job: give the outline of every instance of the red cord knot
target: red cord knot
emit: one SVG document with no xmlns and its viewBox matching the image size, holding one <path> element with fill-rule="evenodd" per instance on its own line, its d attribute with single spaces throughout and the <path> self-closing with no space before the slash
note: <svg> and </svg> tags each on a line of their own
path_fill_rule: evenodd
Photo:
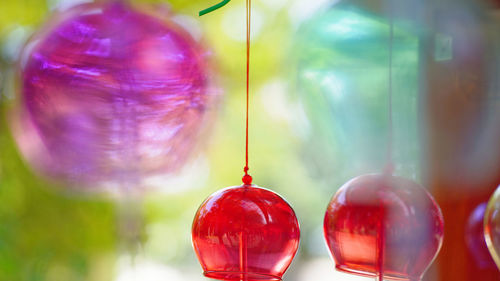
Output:
<svg viewBox="0 0 500 281">
<path fill-rule="evenodd" d="M 242 180 L 245 186 L 246 185 L 250 185 L 252 184 L 252 180 L 253 180 L 251 176 L 249 174 L 245 174 L 242 178 Z"/>
<path fill-rule="evenodd" d="M 248 174 L 248 170 L 249 170 L 248 166 L 245 166 L 244 169 L 245 174 L 242 178 L 242 180 L 245 186 L 246 185 L 250 185 L 252 184 L 252 180 L 253 180 L 251 176 Z"/>
</svg>

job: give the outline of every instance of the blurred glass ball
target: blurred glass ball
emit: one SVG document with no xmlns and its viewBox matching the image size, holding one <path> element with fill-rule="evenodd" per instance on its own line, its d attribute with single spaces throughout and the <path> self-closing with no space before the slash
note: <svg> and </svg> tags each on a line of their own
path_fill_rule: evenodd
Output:
<svg viewBox="0 0 500 281">
<path fill-rule="evenodd" d="M 494 193 L 490 199 L 487 206 L 484 216 L 484 230 L 485 240 L 489 251 L 498 268 L 500 269 L 500 185 Z"/>
<path fill-rule="evenodd" d="M 335 182 L 340 179 L 377 170 L 385 164 L 387 151 L 383 148 L 387 147 L 389 132 L 388 108 L 389 100 L 389 59 L 390 25 L 387 17 L 372 12 L 349 1 L 342 1 L 325 10 L 322 10 L 300 25 L 296 34 L 291 57 L 296 63 L 297 95 L 306 112 L 311 124 L 310 143 L 305 146 L 307 158 L 311 163 L 311 173 L 318 173 L 318 177 L 328 178 Z M 396 173 L 411 176 L 418 171 L 418 91 L 418 37 L 405 27 L 397 22 L 394 25 L 392 61 L 392 103 L 394 139 L 393 148 Z"/>
<path fill-rule="evenodd" d="M 76 6 L 54 17 L 27 43 L 20 62 L 20 94 L 17 126 L 15 134 L 25 158 L 39 172 L 54 179 L 72 183 L 92 189 L 104 183 L 113 183 L 122 188 L 140 186 L 140 180 L 152 175 L 170 173 L 186 162 L 196 145 L 201 141 L 200 134 L 211 116 L 209 109 L 214 106 L 216 96 L 211 80 L 211 68 L 206 64 L 208 54 L 200 43 L 196 42 L 186 30 L 172 21 L 171 15 L 163 19 L 137 6 L 131 6 L 122 0 Z"/>
<path fill-rule="evenodd" d="M 441 248 L 443 237 L 444 220 L 440 209 L 432 197 L 422 186 L 408 179 L 385 174 L 370 174 L 357 177 L 343 185 L 329 203 L 324 220 L 324 232 L 327 245 L 339 271 L 369 276 L 377 276 L 381 273 L 387 279 L 408 280 L 420 280 L 422 276 Z"/>
<path fill-rule="evenodd" d="M 483 202 L 476 207 L 471 213 L 467 221 L 465 232 L 465 241 L 468 249 L 474 258 L 472 262 L 473 262 L 480 268 L 491 268 L 495 269 L 496 266 L 488 250 L 484 235 L 484 217 L 487 205 L 487 203 Z"/>
</svg>

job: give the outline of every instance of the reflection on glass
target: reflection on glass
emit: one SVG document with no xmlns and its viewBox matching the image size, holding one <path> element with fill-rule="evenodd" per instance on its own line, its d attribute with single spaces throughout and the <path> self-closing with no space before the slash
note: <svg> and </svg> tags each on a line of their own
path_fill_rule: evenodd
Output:
<svg viewBox="0 0 500 281">
<path fill-rule="evenodd" d="M 500 186 L 495 192 L 488 203 L 487 208 L 484 215 L 484 237 L 490 253 L 494 260 L 498 268 L 500 269 Z"/>
<path fill-rule="evenodd" d="M 371 174 L 357 177 L 351 180 L 341 187 L 328 206 L 324 222 L 324 231 L 327 244 L 334 259 L 338 270 L 359 275 L 374 276 L 380 276 L 378 280 L 385 278 L 391 279 L 416 281 L 420 279 L 439 251 L 443 238 L 443 218 L 439 207 L 431 196 L 423 187 L 412 181 L 403 178 L 385 174 Z"/>
<path fill-rule="evenodd" d="M 280 280 L 294 257 L 298 249 L 300 234 L 298 222 L 294 212 L 287 202 L 274 192 L 254 186 L 245 185 L 224 189 L 213 194 L 201 205 L 194 219 L 192 230 L 192 239 L 194 248 L 204 271 L 204 275 L 211 278 L 223 280 Z"/>
</svg>

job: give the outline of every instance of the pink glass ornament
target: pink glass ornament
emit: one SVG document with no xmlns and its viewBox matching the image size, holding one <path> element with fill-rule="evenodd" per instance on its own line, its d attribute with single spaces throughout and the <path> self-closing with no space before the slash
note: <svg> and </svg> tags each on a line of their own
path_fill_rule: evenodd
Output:
<svg viewBox="0 0 500 281">
<path fill-rule="evenodd" d="M 443 219 L 440 209 L 431 196 L 425 189 L 416 183 L 407 179 L 390 175 L 372 174 L 357 177 L 344 184 L 329 203 L 324 220 L 324 233 L 328 247 L 335 261 L 338 270 L 365 276 L 379 276 L 379 280 L 385 279 L 402 280 L 420 280 L 422 276 L 437 254 L 441 246 L 443 237 Z"/>
<path fill-rule="evenodd" d="M 168 173 L 184 163 L 193 150 L 202 128 L 209 118 L 208 109 L 213 106 L 215 95 L 211 86 L 205 51 L 199 43 L 195 41 L 187 31 L 167 18 L 163 19 L 132 6 L 123 1 L 112 1 L 100 3 L 80 5 L 54 17 L 26 46 L 21 63 L 21 103 L 17 133 L 20 147 L 28 161 L 39 171 L 54 178 L 66 180 L 91 187 L 100 182 L 136 183 L 142 179 L 151 175 Z"/>
<path fill-rule="evenodd" d="M 294 257 L 298 248 L 300 234 L 298 222 L 294 212 L 288 203 L 274 192 L 252 185 L 242 185 L 244 186 L 231 187 L 218 191 L 205 200 L 196 213 L 192 228 L 192 239 L 194 248 L 204 271 L 204 275 L 211 278 L 222 280 L 280 280 Z"/>
</svg>

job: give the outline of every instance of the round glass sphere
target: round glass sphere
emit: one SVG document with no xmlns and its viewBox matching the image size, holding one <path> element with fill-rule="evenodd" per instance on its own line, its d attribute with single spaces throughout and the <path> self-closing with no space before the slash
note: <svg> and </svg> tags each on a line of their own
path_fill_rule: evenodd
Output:
<svg viewBox="0 0 500 281">
<path fill-rule="evenodd" d="M 210 81 L 210 70 L 206 62 L 207 52 L 185 29 L 171 21 L 170 16 L 162 18 L 121 1 L 102 2 L 80 5 L 53 17 L 27 44 L 20 62 L 20 75 L 21 84 L 18 128 L 15 133 L 21 150 L 32 166 L 42 174 L 91 187 L 97 186 L 99 182 L 135 183 L 150 175 L 169 173 L 183 164 L 191 153 L 209 116 L 208 110 L 213 104 L 215 96 Z"/>
<path fill-rule="evenodd" d="M 483 269 L 490 268 L 496 271 L 496 266 L 490 254 L 485 240 L 484 231 L 484 217 L 487 205 L 487 203 L 483 202 L 476 207 L 471 213 L 467 221 L 465 231 L 465 240 L 468 251 L 472 254 L 473 259 L 468 262 L 473 262 L 479 268 Z"/>
<path fill-rule="evenodd" d="M 406 280 L 419 280 L 437 254 L 441 246 L 443 238 L 443 217 L 440 209 L 429 193 L 421 186 L 411 180 L 390 175 L 376 174 L 358 176 L 342 186 L 328 205 L 324 221 L 324 233 L 328 247 L 336 263 L 336 268 L 341 271 L 368 276 L 382 276 L 387 279 Z"/>
<path fill-rule="evenodd" d="M 389 109 L 389 30 L 390 24 L 387 17 L 373 12 L 362 5 L 372 6 L 374 1 L 334 1 L 331 7 L 321 9 L 309 19 L 302 22 L 294 36 L 294 42 L 289 59 L 297 65 L 292 79 L 296 79 L 296 86 L 294 90 L 310 121 L 308 129 L 311 133 L 305 148 L 305 160 L 311 162 L 312 172 L 319 175 L 335 185 L 340 184 L 337 180 L 353 174 L 363 174 L 377 169 L 385 164 L 387 152 L 379 147 L 385 147 L 390 134 L 394 134 L 396 140 L 391 147 L 399 174 L 410 174 L 418 170 L 419 137 L 418 132 L 418 66 L 419 55 L 418 37 L 407 29 L 408 27 L 395 24 L 393 35 L 394 42 L 391 54 L 394 66 L 391 71 L 392 75 L 392 108 Z M 390 129 L 388 117 L 389 110 L 398 117 Z"/>
<path fill-rule="evenodd" d="M 484 230 L 485 240 L 490 253 L 498 268 L 500 269 L 500 185 L 496 190 L 492 196 L 489 201 L 485 212 L 484 221 Z"/>
<path fill-rule="evenodd" d="M 192 241 L 196 253 L 206 276 L 212 278 L 222 280 L 280 280 L 292 261 L 298 249 L 300 234 L 299 225 L 295 213 L 287 202 L 274 192 L 252 185 L 242 185 L 244 186 L 231 187 L 218 191 L 205 200 L 196 213 L 192 228 Z"/>
</svg>

